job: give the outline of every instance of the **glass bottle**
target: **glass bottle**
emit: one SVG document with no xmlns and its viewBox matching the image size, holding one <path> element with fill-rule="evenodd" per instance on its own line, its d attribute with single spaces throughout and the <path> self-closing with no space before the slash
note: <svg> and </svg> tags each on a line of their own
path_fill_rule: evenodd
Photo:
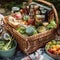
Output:
<svg viewBox="0 0 60 60">
<path fill-rule="evenodd" d="M 30 16 L 28 20 L 28 25 L 35 25 L 35 18 L 34 20 L 33 16 Z"/>
<path fill-rule="evenodd" d="M 35 4 L 34 9 L 35 15 L 39 15 L 40 13 L 40 6 L 36 5 Z"/>
<path fill-rule="evenodd" d="M 23 2 L 23 13 L 26 14 L 27 14 L 27 3 L 25 2 Z"/>
</svg>

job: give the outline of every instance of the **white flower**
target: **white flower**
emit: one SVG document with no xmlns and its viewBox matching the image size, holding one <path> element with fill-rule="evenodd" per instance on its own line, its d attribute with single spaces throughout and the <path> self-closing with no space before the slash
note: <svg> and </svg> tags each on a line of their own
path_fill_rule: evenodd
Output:
<svg viewBox="0 0 60 60">
<path fill-rule="evenodd" d="M 3 25 L 3 21 L 4 17 L 1 13 L 0 15 L 0 25 Z"/>
<path fill-rule="evenodd" d="M 1 13 L 0 15 L 0 19 L 1 21 L 4 17 Z"/>
<path fill-rule="evenodd" d="M 10 36 L 8 33 L 5 33 L 4 32 L 3 37 L 5 40 L 9 40 Z"/>
</svg>

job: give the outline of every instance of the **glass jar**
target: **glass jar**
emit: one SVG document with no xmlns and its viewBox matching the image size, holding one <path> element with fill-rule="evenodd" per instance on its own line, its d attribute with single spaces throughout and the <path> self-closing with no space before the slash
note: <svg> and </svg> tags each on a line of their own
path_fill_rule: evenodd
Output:
<svg viewBox="0 0 60 60">
<path fill-rule="evenodd" d="M 21 9 L 18 7 L 12 7 L 12 11 L 10 12 L 14 13 L 19 11 Z"/>
<path fill-rule="evenodd" d="M 43 23 L 41 22 L 45 19 L 45 15 L 36 15 L 35 19 L 36 17 L 35 24 L 36 25 L 38 26 Z"/>
<path fill-rule="evenodd" d="M 35 19 L 30 17 L 28 20 L 28 25 L 35 25 Z"/>
</svg>

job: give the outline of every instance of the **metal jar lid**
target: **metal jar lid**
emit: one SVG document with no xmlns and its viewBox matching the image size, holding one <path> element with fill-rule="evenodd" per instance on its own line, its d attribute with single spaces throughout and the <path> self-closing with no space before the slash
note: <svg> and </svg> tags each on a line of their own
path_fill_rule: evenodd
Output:
<svg viewBox="0 0 60 60">
<path fill-rule="evenodd" d="M 36 15 L 37 18 L 45 18 L 45 15 Z"/>
<path fill-rule="evenodd" d="M 18 7 L 12 7 L 12 12 L 19 11 L 21 9 Z"/>
</svg>

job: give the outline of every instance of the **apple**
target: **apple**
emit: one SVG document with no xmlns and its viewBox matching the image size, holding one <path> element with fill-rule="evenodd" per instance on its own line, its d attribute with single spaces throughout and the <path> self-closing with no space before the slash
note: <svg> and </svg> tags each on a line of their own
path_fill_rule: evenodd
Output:
<svg viewBox="0 0 60 60">
<path fill-rule="evenodd" d="M 49 49 L 48 52 L 50 52 L 52 54 L 57 54 L 57 52 L 56 48 L 54 49 Z"/>
<path fill-rule="evenodd" d="M 22 15 L 20 14 L 15 14 L 16 19 L 21 19 L 22 17 Z"/>
<path fill-rule="evenodd" d="M 57 54 L 60 55 L 60 50 L 59 51 L 58 49 Z"/>
<path fill-rule="evenodd" d="M 49 51 L 52 55 L 54 52 L 52 49 L 48 49 L 48 53 Z"/>
<path fill-rule="evenodd" d="M 57 50 L 58 52 L 60 50 L 60 46 Z"/>
</svg>

